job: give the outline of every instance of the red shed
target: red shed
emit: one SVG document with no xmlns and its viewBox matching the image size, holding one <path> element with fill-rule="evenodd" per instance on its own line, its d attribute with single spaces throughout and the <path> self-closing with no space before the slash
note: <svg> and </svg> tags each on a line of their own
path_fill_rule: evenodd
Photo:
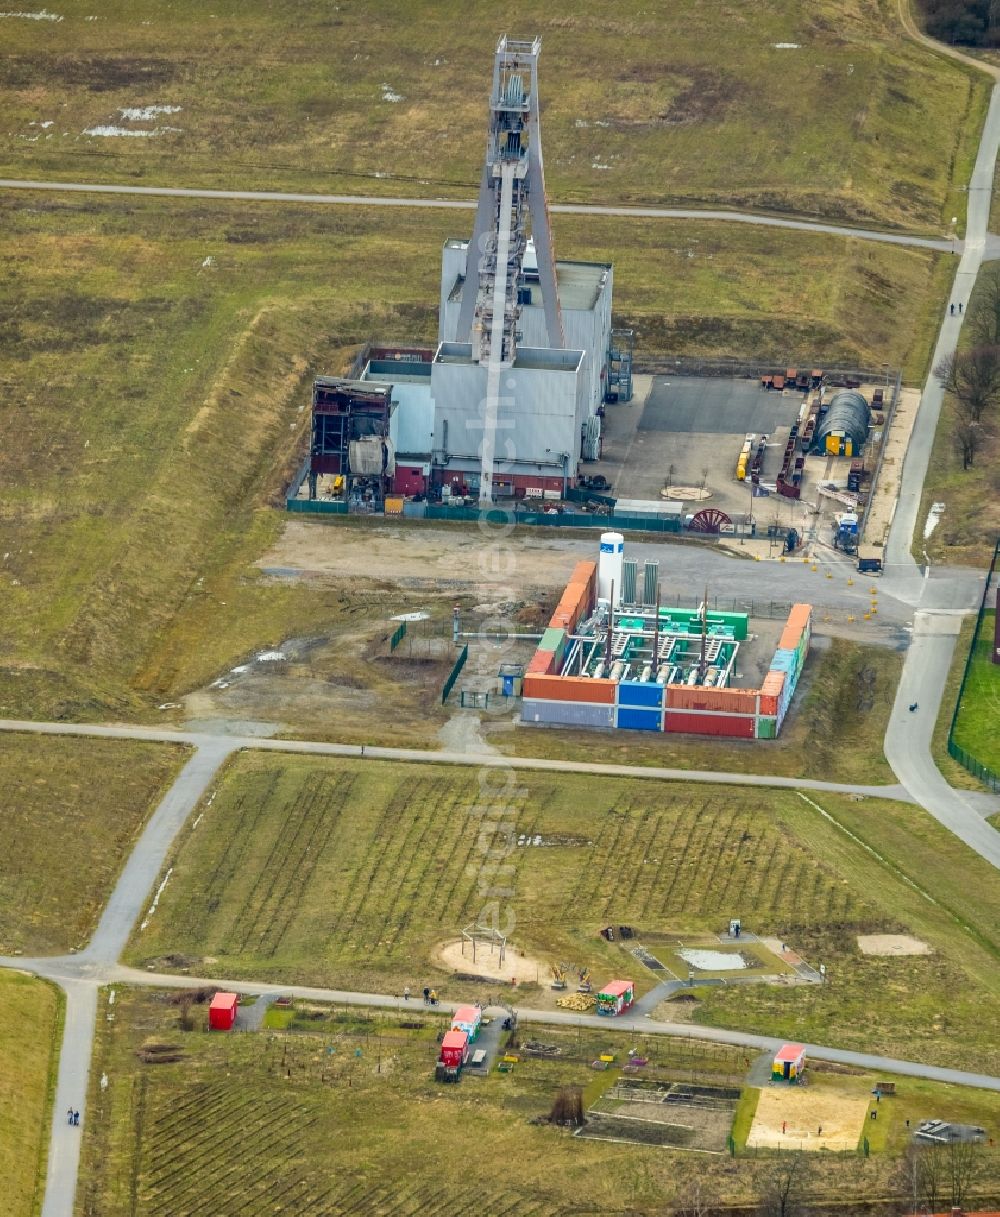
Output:
<svg viewBox="0 0 1000 1217">
<path fill-rule="evenodd" d="M 469 1038 L 466 1032 L 454 1029 L 447 1031 L 442 1039 L 439 1058 L 440 1062 L 446 1066 L 460 1068 L 467 1062 Z"/>
<path fill-rule="evenodd" d="M 212 1000 L 209 1009 L 209 1029 L 228 1031 L 234 1026 L 237 1011 L 238 997 L 237 993 L 223 992 L 217 992 Z"/>
</svg>

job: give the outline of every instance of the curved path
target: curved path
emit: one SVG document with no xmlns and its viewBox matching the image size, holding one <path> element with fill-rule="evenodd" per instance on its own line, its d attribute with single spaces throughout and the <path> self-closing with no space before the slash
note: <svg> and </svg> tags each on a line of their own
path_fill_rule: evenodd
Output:
<svg viewBox="0 0 1000 1217">
<path fill-rule="evenodd" d="M 423 209 L 475 210 L 475 200 L 460 200 L 264 191 L 252 191 L 28 180 L 0 179 L 0 189 L 17 189 L 121 195 L 192 198 L 257 202 L 277 202 L 345 206 Z M 858 228 L 761 214 L 722 210 L 591 205 L 587 204 L 550 204 L 550 213 L 635 218 L 717 221 L 787 229 L 945 252 L 955 252 L 963 246 L 957 239 L 931 238 L 897 232 Z"/>
</svg>

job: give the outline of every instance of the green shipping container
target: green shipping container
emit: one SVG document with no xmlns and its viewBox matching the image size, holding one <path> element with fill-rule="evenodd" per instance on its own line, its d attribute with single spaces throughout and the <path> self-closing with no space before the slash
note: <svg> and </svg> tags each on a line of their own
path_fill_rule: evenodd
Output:
<svg viewBox="0 0 1000 1217">
<path fill-rule="evenodd" d="M 773 717 L 758 717 L 756 721 L 756 739 L 777 739 L 777 732 L 776 719 Z"/>
<path fill-rule="evenodd" d="M 537 649 L 554 653 L 556 657 L 556 668 L 561 667 L 566 647 L 567 635 L 565 630 L 555 627 L 548 627 L 544 632 Z"/>
</svg>

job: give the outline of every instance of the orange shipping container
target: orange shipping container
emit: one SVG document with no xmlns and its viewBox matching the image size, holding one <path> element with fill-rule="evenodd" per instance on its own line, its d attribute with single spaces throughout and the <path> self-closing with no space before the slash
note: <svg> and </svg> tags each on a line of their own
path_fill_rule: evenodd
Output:
<svg viewBox="0 0 1000 1217">
<path fill-rule="evenodd" d="M 703 711 L 716 711 L 739 714 L 755 714 L 757 707 L 757 690 L 708 688 L 677 685 L 667 685 L 666 704 L 668 708 L 685 709 Z"/>
<path fill-rule="evenodd" d="M 802 626 L 787 625 L 782 632 L 779 643 L 779 649 L 796 650 L 800 643 L 802 638 Z"/>
<path fill-rule="evenodd" d="M 777 715 L 778 709 L 778 704 L 786 675 L 782 672 L 769 672 L 765 677 L 759 695 L 759 711 L 761 715 L 773 717 Z"/>
<path fill-rule="evenodd" d="M 570 580 L 571 583 L 584 583 L 592 595 L 596 587 L 597 562 L 584 560 L 577 563 Z"/>
<path fill-rule="evenodd" d="M 548 675 L 526 675 L 524 679 L 523 697 L 559 701 L 569 701 L 613 705 L 615 701 L 616 682 L 606 679 L 593 679 L 585 677 L 564 677 Z"/>
<path fill-rule="evenodd" d="M 812 607 L 810 605 L 802 603 L 792 605 L 787 624 L 790 626 L 797 626 L 803 629 L 810 624 Z"/>
</svg>

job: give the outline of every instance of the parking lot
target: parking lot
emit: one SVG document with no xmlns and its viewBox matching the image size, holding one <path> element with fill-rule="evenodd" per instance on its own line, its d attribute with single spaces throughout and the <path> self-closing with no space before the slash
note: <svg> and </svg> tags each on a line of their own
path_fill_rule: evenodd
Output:
<svg viewBox="0 0 1000 1217">
<path fill-rule="evenodd" d="M 718 508 L 735 520 L 744 518 L 751 509 L 749 484 L 735 481 L 735 467 L 746 434 L 768 434 L 769 443 L 763 473 L 765 481 L 773 481 L 779 470 L 785 444 L 801 403 L 801 393 L 763 392 L 756 380 L 659 376 L 636 377 L 633 401 L 606 407 L 603 461 L 585 466 L 587 474 L 602 473 L 622 498 L 657 500 L 666 485 L 707 491 L 705 499 L 691 498 L 686 508 L 690 513 L 705 505 Z"/>
</svg>

